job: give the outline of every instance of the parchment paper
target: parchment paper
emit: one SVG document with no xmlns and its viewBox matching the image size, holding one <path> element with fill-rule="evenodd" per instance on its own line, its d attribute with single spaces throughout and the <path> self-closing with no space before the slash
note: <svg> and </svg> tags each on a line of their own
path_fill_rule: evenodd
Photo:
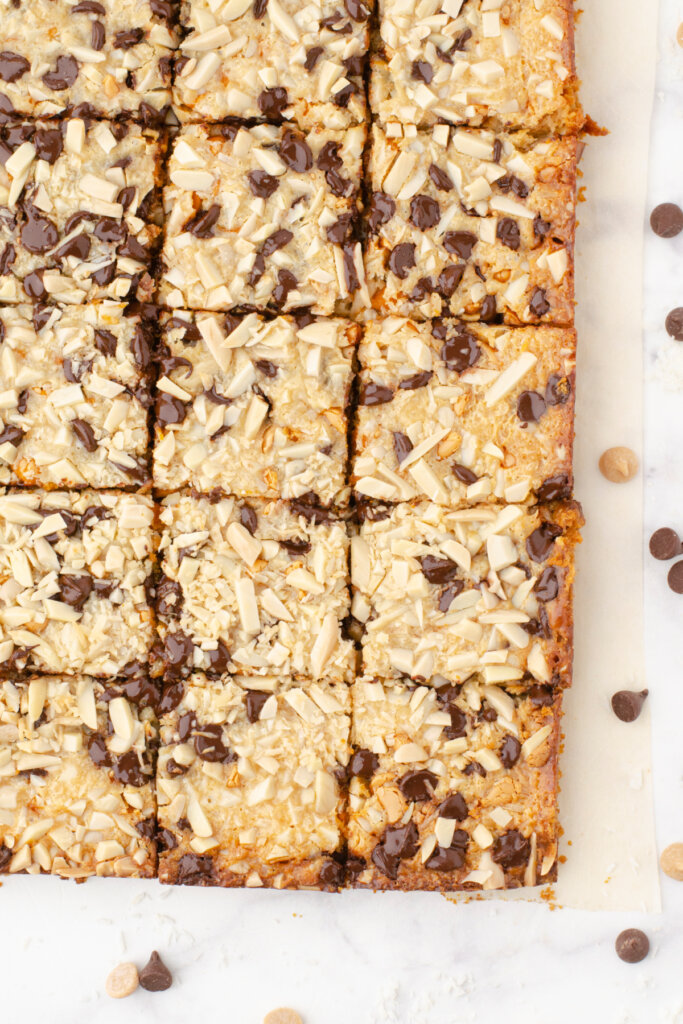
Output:
<svg viewBox="0 0 683 1024">
<path fill-rule="evenodd" d="M 586 0 L 577 31 L 578 64 L 585 110 L 611 134 L 590 141 L 581 163 L 588 202 L 580 205 L 577 247 L 577 328 L 579 336 L 575 465 L 577 498 L 582 502 L 587 522 L 578 554 L 575 594 L 575 673 L 573 690 L 566 696 L 560 810 L 565 835 L 560 849 L 567 859 L 561 867 L 555 896 L 563 905 L 593 909 L 660 909 L 651 784 L 650 725 L 647 707 L 637 722 L 623 725 L 611 712 L 609 701 L 614 690 L 644 688 L 642 543 L 643 533 L 642 474 L 629 484 L 615 485 L 604 480 L 596 467 L 600 453 L 611 445 L 626 445 L 642 454 L 642 256 L 650 124 L 656 61 L 656 4 L 644 9 L 641 0 Z"/>
</svg>

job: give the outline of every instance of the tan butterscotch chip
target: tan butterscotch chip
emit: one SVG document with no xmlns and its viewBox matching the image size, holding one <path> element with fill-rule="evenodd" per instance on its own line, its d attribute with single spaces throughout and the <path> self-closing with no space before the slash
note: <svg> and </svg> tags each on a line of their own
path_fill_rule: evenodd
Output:
<svg viewBox="0 0 683 1024">
<path fill-rule="evenodd" d="M 80 107 L 90 116 L 110 118 L 123 114 L 139 117 L 147 124 L 164 120 L 170 101 L 171 56 L 177 44 L 172 5 L 158 0 L 100 0 L 75 3 L 71 0 L 20 0 L 2 6 L 2 46 L 0 78 L 0 108 L 6 121 L 10 116 L 55 116 Z"/>
<path fill-rule="evenodd" d="M 180 6 L 180 24 L 185 31 L 174 81 L 174 107 L 181 121 L 215 121 L 230 117 L 296 121 L 302 127 L 321 125 L 337 129 L 365 120 L 364 59 L 369 39 L 368 23 L 372 2 L 352 2 L 340 5 L 333 0 L 275 0 L 256 3 L 241 1 L 221 4 L 210 0 L 184 0 Z"/>
<path fill-rule="evenodd" d="M 411 128 L 374 128 L 370 165 L 372 192 L 368 217 L 370 232 L 366 255 L 366 270 L 373 307 L 382 314 L 394 313 L 420 320 L 447 315 L 488 322 L 498 319 L 513 326 L 543 322 L 570 325 L 573 321 L 573 251 L 577 146 L 575 137 L 538 140 L 522 135 L 503 135 L 485 131 L 437 125 L 430 133 Z"/>
<path fill-rule="evenodd" d="M 354 347 L 361 330 L 346 320 L 279 317 L 271 321 L 253 312 L 242 319 L 224 314 L 177 313 L 164 318 L 162 375 L 157 384 L 154 477 L 157 488 L 169 492 L 188 485 L 205 494 L 219 490 L 236 495 L 294 499 L 308 493 L 323 505 L 344 505 L 349 493 L 345 478 L 347 449 L 347 402 L 350 393 Z"/>
<path fill-rule="evenodd" d="M 612 483 L 626 483 L 635 477 L 639 468 L 639 459 L 632 449 L 622 446 L 618 446 L 607 449 L 599 458 L 599 468 L 603 476 Z"/>
<path fill-rule="evenodd" d="M 267 1013 L 262 1024 L 304 1024 L 301 1016 L 295 1011 L 289 1008 L 278 1008 Z"/>
<path fill-rule="evenodd" d="M 158 821 L 164 835 L 171 837 L 160 853 L 159 875 L 162 881 L 180 884 L 289 888 L 308 887 L 336 890 L 343 880 L 343 869 L 334 856 L 342 843 L 346 768 L 349 759 L 350 689 L 345 683 L 298 683 L 289 676 L 225 676 L 212 680 L 196 672 L 182 688 L 178 706 L 161 718 L 157 778 Z"/>
<path fill-rule="evenodd" d="M 498 129 L 530 129 L 547 133 L 570 133 L 581 128 L 582 116 L 578 103 L 574 61 L 572 4 L 566 0 L 515 0 L 511 4 L 496 0 L 447 0 L 442 4 L 419 4 L 412 0 L 379 0 L 381 44 L 372 62 L 370 97 L 373 110 L 384 123 L 401 122 L 411 125 L 429 125 L 444 121 L 453 123 L 490 124 Z"/>
<path fill-rule="evenodd" d="M 440 676 L 428 686 L 365 677 L 353 684 L 352 756 L 350 762 L 348 848 L 355 886 L 388 889 L 500 889 L 535 884 L 555 877 L 557 846 L 557 762 L 561 698 L 549 688 L 536 686 L 529 694 L 512 695 L 472 674 L 461 687 Z"/>
<path fill-rule="evenodd" d="M 489 684 L 517 687 L 530 677 L 540 684 L 567 685 L 571 682 L 573 550 L 581 521 L 577 507 L 569 503 L 529 508 L 518 505 L 482 505 L 452 511 L 430 502 L 402 503 L 375 516 L 372 506 L 351 546 L 352 615 L 363 624 L 363 671 L 384 678 L 408 677 L 428 681 L 437 675 L 459 684 L 478 671 Z"/>
<path fill-rule="evenodd" d="M 683 881 L 683 843 L 673 843 L 666 847 L 662 852 L 660 859 L 660 865 L 663 872 L 669 877 L 679 881 Z"/>
<path fill-rule="evenodd" d="M 676 38 L 679 46 L 683 47 L 683 22 L 677 27 Z"/>
<path fill-rule="evenodd" d="M 111 971 L 106 980 L 105 989 L 108 996 L 117 999 L 124 998 L 132 994 L 138 987 L 139 981 L 137 968 L 134 963 L 129 962 L 120 964 Z"/>
<path fill-rule="evenodd" d="M 125 123 L 107 123 L 71 117 L 63 121 L 27 123 L 0 130 L 0 207 L 7 209 L 0 219 L 0 304 L 22 302 L 82 305 L 106 298 L 114 300 L 150 299 L 155 285 L 149 271 L 160 234 L 159 225 L 162 140 L 159 132 Z M 42 311 L 36 313 L 37 323 L 45 318 Z"/>
<path fill-rule="evenodd" d="M 289 125 L 226 126 L 184 126 L 176 138 L 168 166 L 170 184 L 164 189 L 165 235 L 160 293 L 164 303 L 173 308 L 227 310 L 248 306 L 280 313 L 307 307 L 313 314 L 328 315 L 369 304 L 357 223 L 362 159 L 366 130 L 363 124 L 342 131 L 318 127 L 304 133 Z"/>
<path fill-rule="evenodd" d="M 0 308 L 0 332 L 3 338 L 0 353 L 0 482 L 53 488 L 82 486 L 136 488 L 147 479 L 148 417 L 153 342 L 144 323 L 122 303 L 107 301 L 87 306 L 55 306 L 40 310 L 25 304 Z"/>
</svg>

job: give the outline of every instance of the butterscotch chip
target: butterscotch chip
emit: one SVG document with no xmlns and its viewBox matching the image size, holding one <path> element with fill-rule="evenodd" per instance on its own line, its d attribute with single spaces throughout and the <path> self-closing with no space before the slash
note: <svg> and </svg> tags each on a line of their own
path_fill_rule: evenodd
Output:
<svg viewBox="0 0 683 1024">
<path fill-rule="evenodd" d="M 607 449 L 601 456 L 599 462 L 599 468 L 603 476 L 611 482 L 618 483 L 627 482 L 634 478 L 638 471 L 639 461 L 635 453 L 629 448 L 622 446 L 618 446 Z"/>
<path fill-rule="evenodd" d="M 683 47 L 683 21 L 678 27 L 676 35 L 677 43 L 678 41 L 679 46 Z"/>
<path fill-rule="evenodd" d="M 683 881 L 683 843 L 672 843 L 664 849 L 660 857 L 660 865 L 663 872 L 669 877 L 679 881 Z"/>
<path fill-rule="evenodd" d="M 110 973 L 107 978 L 105 985 L 106 994 L 113 998 L 118 999 L 126 997 L 130 995 L 137 989 L 139 982 L 138 972 L 135 964 L 128 962 L 116 966 Z"/>
<path fill-rule="evenodd" d="M 279 1008 L 269 1012 L 264 1019 L 263 1024 L 303 1024 L 301 1016 L 295 1011 L 289 1008 Z"/>
</svg>

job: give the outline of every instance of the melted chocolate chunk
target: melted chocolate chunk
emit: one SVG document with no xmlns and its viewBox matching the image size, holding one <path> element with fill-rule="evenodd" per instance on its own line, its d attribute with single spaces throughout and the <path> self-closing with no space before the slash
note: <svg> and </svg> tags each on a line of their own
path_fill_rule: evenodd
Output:
<svg viewBox="0 0 683 1024">
<path fill-rule="evenodd" d="M 58 578 L 58 582 L 60 589 L 60 598 L 62 602 L 72 607 L 77 611 L 82 612 L 84 606 L 93 589 L 93 579 L 88 573 L 78 574 L 61 574 Z"/>
<path fill-rule="evenodd" d="M 213 237 L 214 233 L 213 229 L 219 218 L 222 207 L 218 204 L 212 204 L 208 210 L 201 209 L 183 225 L 183 230 L 188 232 L 200 239 L 207 239 Z"/>
<path fill-rule="evenodd" d="M 534 562 L 541 562 L 547 559 L 554 545 L 556 538 L 562 535 L 562 530 L 554 524 L 547 522 L 543 522 L 539 527 L 534 530 L 526 540 L 526 549 L 529 556 Z"/>
<path fill-rule="evenodd" d="M 457 564 L 448 558 L 443 558 L 432 555 L 426 555 L 419 559 L 421 566 L 422 573 L 430 583 L 437 584 L 445 584 L 455 580 L 459 571 Z"/>
<path fill-rule="evenodd" d="M 537 213 L 533 223 L 533 230 L 536 237 L 542 240 L 547 236 L 551 229 L 551 224 L 546 221 Z"/>
<path fill-rule="evenodd" d="M 298 558 L 311 551 L 311 543 L 304 538 L 296 538 L 281 539 L 279 542 L 280 546 L 286 550 L 291 557 Z"/>
<path fill-rule="evenodd" d="M 438 782 L 438 777 L 432 772 L 426 769 L 415 769 L 407 772 L 398 779 L 398 786 L 406 801 L 423 802 L 432 798 L 434 790 Z"/>
<path fill-rule="evenodd" d="M 89 452 L 95 452 L 98 447 L 98 443 L 93 428 L 89 422 L 76 418 L 71 421 L 71 427 L 77 439 L 85 448 Z"/>
<path fill-rule="evenodd" d="M 227 764 L 237 760 L 237 755 L 224 744 L 223 737 L 223 728 L 221 724 L 205 724 L 197 727 L 194 737 L 194 746 L 199 757 L 206 762 Z"/>
<path fill-rule="evenodd" d="M 547 299 L 545 290 L 535 286 L 531 296 L 529 306 L 531 311 L 536 317 L 540 318 L 547 314 L 550 309 L 550 304 Z"/>
<path fill-rule="evenodd" d="M 277 190 L 279 183 L 278 178 L 271 175 L 260 169 L 249 172 L 247 176 L 252 193 L 259 198 L 267 199 Z"/>
<path fill-rule="evenodd" d="M 433 376 L 433 371 L 422 371 L 400 381 L 398 387 L 403 390 L 415 390 L 423 387 L 427 385 Z"/>
<path fill-rule="evenodd" d="M 36 157 L 46 161 L 50 164 L 54 164 L 63 151 L 63 138 L 61 130 L 57 130 L 39 129 L 34 133 L 32 141 L 36 149 Z"/>
<path fill-rule="evenodd" d="M 444 613 L 448 612 L 450 606 L 455 598 L 461 593 L 464 588 L 464 582 L 461 580 L 455 580 L 447 585 L 439 596 L 438 606 L 440 611 Z"/>
<path fill-rule="evenodd" d="M 452 872 L 461 869 L 465 862 L 466 851 L 470 836 L 464 830 L 456 829 L 453 836 L 450 847 L 446 848 L 438 846 L 426 863 L 426 867 L 433 871 Z"/>
<path fill-rule="evenodd" d="M 141 42 L 145 34 L 143 28 L 133 28 L 135 29 L 124 30 L 117 32 L 114 37 L 114 48 L 118 49 L 127 50 Z"/>
<path fill-rule="evenodd" d="M 453 190 L 454 186 L 453 182 L 449 174 L 440 168 L 435 164 L 431 164 L 429 168 L 429 176 L 437 189 L 447 192 Z"/>
<path fill-rule="evenodd" d="M 410 209 L 410 220 L 420 231 L 425 231 L 434 226 L 440 221 L 440 207 L 437 201 L 426 195 L 422 194 L 418 194 L 411 200 Z"/>
<path fill-rule="evenodd" d="M 470 258 L 473 249 L 478 240 L 475 234 L 465 231 L 450 231 L 445 233 L 443 244 L 445 249 L 450 253 L 455 254 L 460 258 L 466 260 Z"/>
<path fill-rule="evenodd" d="M 481 350 L 473 337 L 465 331 L 461 331 L 453 337 L 446 340 L 441 350 L 440 355 L 446 366 L 450 370 L 462 373 L 475 364 L 481 356 Z"/>
<path fill-rule="evenodd" d="M 26 72 L 30 70 L 30 62 L 22 56 L 12 51 L 4 51 L 0 53 L 0 79 L 8 83 L 13 83 L 22 77 Z"/>
<path fill-rule="evenodd" d="M 306 51 L 306 56 L 304 66 L 306 71 L 310 73 L 313 71 L 319 59 L 325 51 L 322 46 L 315 46 Z"/>
<path fill-rule="evenodd" d="M 359 398 L 359 404 L 366 406 L 373 406 L 387 403 L 393 400 L 394 394 L 393 390 L 389 387 L 370 381 L 361 386 Z"/>
<path fill-rule="evenodd" d="M 42 79 L 45 86 L 54 91 L 60 91 L 68 88 L 75 82 L 79 72 L 79 66 L 75 58 L 70 55 L 62 55 L 57 58 L 55 69 L 45 74 Z"/>
<path fill-rule="evenodd" d="M 162 427 L 171 424 L 180 424 L 185 420 L 187 412 L 187 404 L 176 396 L 163 392 L 157 397 L 156 404 L 156 412 L 157 420 Z"/>
<path fill-rule="evenodd" d="M 313 167 L 313 154 L 304 137 L 298 133 L 288 129 L 284 131 L 279 150 L 280 157 L 289 169 L 298 173 L 305 173 Z"/>
<path fill-rule="evenodd" d="M 434 72 L 431 64 L 427 61 L 413 60 L 411 67 L 411 77 L 416 80 L 429 84 L 432 80 Z"/>
<path fill-rule="evenodd" d="M 42 254 L 53 248 L 59 240 L 59 234 L 56 225 L 31 204 L 25 206 L 26 220 L 20 231 L 21 241 L 25 249 L 34 254 Z"/>
<path fill-rule="evenodd" d="M 519 178 L 512 174 L 508 174 L 496 180 L 495 185 L 500 191 L 506 194 L 511 192 L 521 198 L 526 198 L 529 193 L 529 187 Z"/>
<path fill-rule="evenodd" d="M 253 15 L 256 20 L 261 20 L 265 16 L 267 9 L 268 4 L 268 0 L 254 0 L 253 7 Z"/>
<path fill-rule="evenodd" d="M 188 635 L 181 631 L 177 631 L 167 635 L 164 640 L 164 655 L 167 667 L 172 670 L 180 668 L 186 665 L 192 657 L 194 650 L 194 644 L 192 640 Z"/>
<path fill-rule="evenodd" d="M 248 721 L 252 723 L 258 722 L 263 707 L 270 695 L 269 693 L 257 690 L 247 690 L 245 697 L 245 704 Z"/>
<path fill-rule="evenodd" d="M 401 280 L 405 279 L 408 275 L 411 269 L 416 265 L 415 254 L 415 243 L 400 243 L 394 247 L 389 255 L 388 265 L 390 270 Z"/>
<path fill-rule="evenodd" d="M 559 592 L 559 579 L 557 567 L 552 566 L 548 566 L 543 571 L 536 582 L 533 593 L 537 600 L 545 603 L 555 599 Z"/>
<path fill-rule="evenodd" d="M 524 391 L 519 395 L 517 403 L 517 415 L 522 423 L 538 422 L 544 414 L 546 410 L 546 402 L 544 396 L 535 391 Z"/>
<path fill-rule="evenodd" d="M 401 860 L 413 857 L 419 849 L 419 837 L 416 825 L 412 821 L 405 825 L 397 826 L 388 825 L 379 843 L 372 851 L 372 860 L 379 870 L 389 878 L 396 880 Z"/>
<path fill-rule="evenodd" d="M 372 195 L 369 208 L 368 219 L 370 229 L 373 234 L 378 232 L 379 228 L 393 217 L 396 211 L 396 205 L 394 199 L 386 193 L 379 191 L 375 191 Z"/>
<path fill-rule="evenodd" d="M 339 889 L 343 884 L 345 877 L 344 865 L 332 859 L 324 861 L 320 869 L 319 876 L 318 875 L 320 884 L 329 889 Z"/>
<path fill-rule="evenodd" d="M 194 854 L 185 854 L 178 860 L 176 883 L 184 885 L 213 885 L 215 880 L 213 859 L 207 855 L 201 856 Z"/>
<path fill-rule="evenodd" d="M 468 810 L 466 802 L 462 794 L 456 792 L 451 794 L 443 800 L 438 809 L 438 816 L 444 818 L 459 821 L 464 821 L 468 816 Z"/>
<path fill-rule="evenodd" d="M 179 618 L 182 610 L 183 600 L 182 589 L 179 583 L 162 574 L 156 588 L 156 598 L 158 614 L 164 618 L 173 619 Z"/>
<path fill-rule="evenodd" d="M 537 491 L 537 498 L 539 502 L 550 502 L 567 498 L 571 495 L 571 485 L 569 479 L 566 474 L 559 474 L 552 477 L 547 478 L 540 486 Z"/>
<path fill-rule="evenodd" d="M 219 639 L 215 648 L 205 652 L 209 663 L 208 670 L 214 674 L 223 674 L 228 670 L 230 659 L 229 650 L 223 641 Z"/>
<path fill-rule="evenodd" d="M 393 431 L 393 446 L 399 466 L 411 451 L 412 451 L 413 447 L 412 443 L 406 434 L 399 431 Z"/>
<path fill-rule="evenodd" d="M 355 750 L 351 757 L 348 768 L 349 775 L 353 777 L 359 777 L 369 781 L 379 768 L 379 759 L 378 755 L 365 748 L 360 748 Z"/>
<path fill-rule="evenodd" d="M 558 374 L 552 374 L 548 379 L 546 387 L 545 398 L 547 406 L 555 406 L 565 404 L 571 393 L 571 383 L 568 377 Z"/>
<path fill-rule="evenodd" d="M 440 273 L 434 290 L 444 298 L 449 299 L 455 292 L 462 280 L 465 268 L 464 264 L 446 266 Z"/>
<path fill-rule="evenodd" d="M 527 863 L 531 849 L 531 843 L 517 829 L 511 829 L 504 833 L 495 840 L 492 850 L 492 860 L 505 869 L 515 867 L 521 867 Z"/>
<path fill-rule="evenodd" d="M 123 784 L 139 788 L 149 783 L 152 777 L 151 766 L 132 749 L 117 757 L 113 765 L 113 774 L 115 779 Z"/>
<path fill-rule="evenodd" d="M 279 86 L 271 88 L 267 88 L 260 93 L 257 100 L 259 108 L 264 117 L 279 120 L 284 116 L 284 112 L 289 103 L 288 95 L 286 89 Z"/>
<path fill-rule="evenodd" d="M 496 232 L 496 236 L 504 245 L 512 250 L 516 251 L 520 248 L 521 240 L 519 227 L 516 221 L 510 218 L 502 218 L 498 220 Z"/>
<path fill-rule="evenodd" d="M 112 757 L 107 749 L 104 737 L 99 733 L 93 733 L 88 742 L 88 752 L 91 759 L 97 767 L 110 767 L 112 764 Z"/>
<path fill-rule="evenodd" d="M 286 229 L 279 229 L 266 238 L 262 246 L 261 251 L 264 257 L 268 257 L 281 248 L 288 244 L 294 237 L 292 232 Z"/>
<path fill-rule="evenodd" d="M 7 424 L 0 432 L 0 445 L 7 443 L 11 444 L 13 447 L 18 448 L 25 435 L 25 431 L 15 425 Z"/>
<path fill-rule="evenodd" d="M 504 739 L 499 751 L 499 755 L 501 762 L 505 768 L 512 768 L 517 762 L 521 752 L 521 745 L 518 739 L 511 734 L 507 734 Z"/>
</svg>

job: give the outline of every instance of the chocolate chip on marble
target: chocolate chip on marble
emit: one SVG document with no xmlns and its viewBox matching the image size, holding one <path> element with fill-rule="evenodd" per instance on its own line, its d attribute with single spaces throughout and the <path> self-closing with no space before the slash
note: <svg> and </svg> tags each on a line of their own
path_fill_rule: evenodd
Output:
<svg viewBox="0 0 683 1024">
<path fill-rule="evenodd" d="M 139 973 L 139 982 L 141 987 L 148 991 L 155 992 L 164 991 L 171 987 L 173 980 L 171 973 L 159 955 L 157 951 L 153 951 L 147 964 L 143 967 Z"/>
<path fill-rule="evenodd" d="M 676 307 L 668 313 L 665 322 L 665 328 L 670 337 L 677 341 L 683 341 L 683 307 Z"/>
<path fill-rule="evenodd" d="M 389 256 L 389 268 L 398 278 L 402 280 L 406 278 L 412 268 L 416 265 L 415 254 L 415 243 L 398 243 L 392 250 Z"/>
<path fill-rule="evenodd" d="M 659 560 L 669 560 L 675 557 L 681 553 L 682 547 L 680 539 L 676 531 L 670 528 L 660 528 L 653 533 L 649 542 L 649 549 L 652 556 Z"/>
<path fill-rule="evenodd" d="M 616 446 L 606 450 L 599 458 L 599 468 L 603 476 L 611 482 L 618 483 L 629 482 L 638 473 L 639 461 L 634 451 L 626 446 Z"/>
<path fill-rule="evenodd" d="M 264 17 L 267 10 L 268 0 L 254 0 L 252 10 L 255 20 L 260 20 Z"/>
<path fill-rule="evenodd" d="M 677 561 L 670 569 L 667 576 L 667 581 L 670 588 L 675 594 L 683 594 L 683 561 Z"/>
<path fill-rule="evenodd" d="M 650 945 L 648 937 L 642 930 L 633 928 L 622 931 L 617 937 L 615 941 L 615 949 L 618 956 L 621 960 L 627 963 L 633 964 L 641 962 L 648 954 L 650 949 Z"/>
<path fill-rule="evenodd" d="M 650 224 L 654 233 L 660 237 L 668 239 L 677 236 L 683 229 L 683 211 L 677 204 L 671 203 L 663 203 L 655 207 L 652 211 L 650 217 Z"/>
<path fill-rule="evenodd" d="M 622 690 L 615 693 L 611 699 L 611 705 L 614 713 L 619 720 L 630 723 L 636 720 L 640 715 L 644 703 L 648 695 L 649 690 L 645 689 L 641 691 L 636 691 Z"/>
</svg>

